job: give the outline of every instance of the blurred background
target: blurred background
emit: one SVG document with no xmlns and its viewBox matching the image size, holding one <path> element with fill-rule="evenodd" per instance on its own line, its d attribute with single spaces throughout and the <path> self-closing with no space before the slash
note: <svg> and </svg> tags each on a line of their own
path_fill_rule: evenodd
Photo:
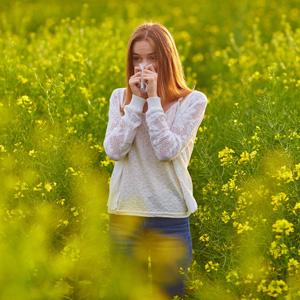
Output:
<svg viewBox="0 0 300 300">
<path fill-rule="evenodd" d="M 10 1 L 0 0 L 0 216 L 0 299 L 154 299 L 167 299 L 159 290 L 152 291 L 139 278 L 139 273 L 121 265 L 112 265 L 109 259 L 107 203 L 109 181 L 114 164 L 106 155 L 102 146 L 107 124 L 110 95 L 115 88 L 125 86 L 125 68 L 128 39 L 136 26 L 147 21 L 159 22 L 166 26 L 174 37 L 182 62 L 188 85 L 205 93 L 209 101 L 204 119 L 200 126 L 189 168 L 199 209 L 190 217 L 193 242 L 193 264 L 186 275 L 188 280 L 186 299 L 300 299 L 299 273 L 300 151 L 299 89 L 300 85 L 300 1 L 262 1 L 190 1 Z M 116 282 L 121 283 L 119 289 L 114 288 Z"/>
</svg>

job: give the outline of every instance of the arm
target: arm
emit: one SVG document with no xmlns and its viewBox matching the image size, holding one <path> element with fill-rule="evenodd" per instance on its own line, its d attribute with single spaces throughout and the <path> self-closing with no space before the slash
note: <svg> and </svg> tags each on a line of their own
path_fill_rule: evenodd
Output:
<svg viewBox="0 0 300 300">
<path fill-rule="evenodd" d="M 130 103 L 124 107 L 124 114 L 122 117 L 119 108 L 119 104 L 117 92 L 117 89 L 115 89 L 110 97 L 109 106 L 108 123 L 104 140 L 103 145 L 104 149 L 106 153 L 111 159 L 116 161 L 122 159 L 129 151 L 131 147 L 133 141 L 136 134 L 137 127 L 141 124 L 141 117 L 144 104 L 146 100 L 144 98 L 137 96 L 133 94 L 132 98 Z"/>
<path fill-rule="evenodd" d="M 147 99 L 148 105 L 148 109 L 146 113 L 146 122 L 148 127 L 151 143 L 156 156 L 159 160 L 171 160 L 177 157 L 180 153 L 187 145 L 193 135 L 194 132 L 197 131 L 203 119 L 207 103 L 207 97 L 202 93 L 197 91 L 189 95 L 185 101 L 188 101 L 184 110 L 180 116 L 174 122 L 172 128 L 169 128 L 166 118 L 166 116 L 161 105 L 160 97 L 150 97 Z"/>
</svg>

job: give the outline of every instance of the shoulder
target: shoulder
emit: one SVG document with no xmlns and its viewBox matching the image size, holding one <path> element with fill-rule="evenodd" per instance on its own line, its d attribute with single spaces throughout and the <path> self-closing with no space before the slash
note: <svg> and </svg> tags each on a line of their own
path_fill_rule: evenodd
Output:
<svg viewBox="0 0 300 300">
<path fill-rule="evenodd" d="M 193 90 L 187 97 L 189 97 L 194 100 L 192 101 L 196 101 L 198 100 L 198 101 L 207 103 L 208 101 L 206 94 L 201 91 L 197 90 Z M 195 100 L 196 98 L 197 100 Z"/>
<path fill-rule="evenodd" d="M 118 97 L 125 88 L 121 87 L 117 87 L 119 88 L 116 88 L 112 91 L 111 96 L 115 96 L 116 97 L 117 96 Z"/>
<path fill-rule="evenodd" d="M 197 106 L 206 106 L 206 105 L 208 101 L 207 96 L 202 92 L 198 90 L 192 90 L 189 94 L 182 99 L 182 104 L 184 107 Z"/>
<path fill-rule="evenodd" d="M 120 88 L 115 88 L 111 93 L 110 100 L 110 104 L 114 104 L 115 105 L 119 103 L 120 103 L 120 99 L 124 89 L 125 89 L 127 88 L 118 87 Z"/>
</svg>

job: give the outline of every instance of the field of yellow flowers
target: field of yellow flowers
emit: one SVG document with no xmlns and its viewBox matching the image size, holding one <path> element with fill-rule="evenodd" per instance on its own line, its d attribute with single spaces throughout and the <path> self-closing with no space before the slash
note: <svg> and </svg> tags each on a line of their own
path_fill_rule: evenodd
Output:
<svg viewBox="0 0 300 300">
<path fill-rule="evenodd" d="M 123 1 L 23 1 L 1 0 L 0 5 L 0 287 L 0 299 L 24 300 L 29 299 L 164 299 L 161 294 L 151 298 L 148 289 L 139 284 L 128 286 L 126 279 L 130 275 L 124 266 L 114 269 L 110 265 L 107 234 L 108 222 L 106 207 L 109 180 L 114 162 L 106 156 L 102 144 L 107 124 L 109 97 L 114 88 L 125 86 L 125 63 L 127 40 L 136 26 L 145 21 L 158 21 L 168 27 L 175 39 L 183 64 L 188 84 L 205 93 L 209 101 L 205 117 L 200 127 L 189 169 L 194 185 L 194 194 L 200 208 L 190 217 L 193 242 L 193 262 L 187 273 L 188 279 L 186 299 L 224 300 L 300 299 L 300 9 L 298 1 L 266 1 L 262 0 L 244 1 Z M 116 297 L 114 286 L 116 280 L 125 282 Z"/>
</svg>

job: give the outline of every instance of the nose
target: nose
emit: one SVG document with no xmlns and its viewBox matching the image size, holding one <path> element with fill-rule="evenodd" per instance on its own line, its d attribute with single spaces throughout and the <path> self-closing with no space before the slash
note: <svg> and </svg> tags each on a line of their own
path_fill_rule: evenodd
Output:
<svg viewBox="0 0 300 300">
<path fill-rule="evenodd" d="M 146 65 L 146 66 L 150 64 L 151 62 L 151 61 L 146 59 L 142 59 L 142 63 Z"/>
</svg>

